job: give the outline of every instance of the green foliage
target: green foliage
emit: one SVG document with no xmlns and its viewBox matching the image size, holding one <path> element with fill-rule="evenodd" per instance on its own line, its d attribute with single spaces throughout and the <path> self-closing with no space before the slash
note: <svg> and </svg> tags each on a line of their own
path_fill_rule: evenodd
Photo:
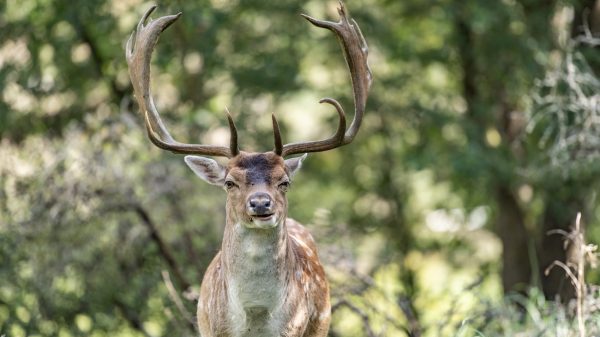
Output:
<svg viewBox="0 0 600 337">
<path fill-rule="evenodd" d="M 547 252 L 562 252 L 562 240 L 546 245 L 547 229 L 569 227 L 576 211 L 583 211 L 591 241 L 598 241 L 600 212 L 598 205 L 598 63 L 595 49 L 570 42 L 584 5 L 570 1 L 356 0 L 346 4 L 368 40 L 374 81 L 361 131 L 353 144 L 332 152 L 310 155 L 290 192 L 290 215 L 307 225 L 317 240 L 332 286 L 334 312 L 331 336 L 381 335 L 466 336 L 539 335 L 556 331 L 556 337 L 572 333 L 572 311 L 542 297 L 551 295 L 540 269 L 549 263 Z M 0 336 L 196 336 L 184 312 L 194 312 L 194 299 L 206 267 L 220 246 L 224 216 L 224 192 L 197 180 L 178 156 L 162 152 L 149 143 L 134 105 L 124 55 L 124 43 L 148 5 L 138 0 L 94 0 L 75 4 L 64 0 L 8 0 L 1 4 L 0 32 Z M 184 15 L 163 34 L 153 58 L 152 88 L 160 112 L 177 140 L 226 144 L 225 106 L 234 113 L 243 150 L 263 151 L 273 148 L 269 114 L 275 112 L 282 123 L 284 142 L 325 137 L 332 132 L 336 113 L 316 102 L 322 97 L 338 97 L 349 112 L 352 100 L 347 71 L 338 45 L 329 32 L 315 29 L 297 14 L 304 12 L 317 17 L 335 17 L 335 1 L 176 1 L 161 1 L 156 16 L 182 11 Z M 505 274 L 527 261 L 503 258 L 503 251 L 523 250 L 531 261 L 524 284 L 510 284 L 506 290 L 535 285 L 526 297 L 502 298 Z M 183 299 L 183 309 L 173 301 L 162 272 L 166 271 Z M 589 332 L 597 335 L 598 312 L 589 309 Z M 521 232 L 527 236 L 529 245 L 511 246 Z M 591 270 L 588 280 L 598 283 L 600 273 Z M 592 291 L 588 303 L 598 303 L 597 289 Z"/>
<path fill-rule="evenodd" d="M 507 298 L 506 302 L 501 306 L 482 303 L 481 307 L 471 313 L 470 317 L 461 322 L 458 330 L 454 336 L 459 337 L 475 336 L 480 337 L 509 336 L 541 336 L 572 337 L 579 336 L 577 322 L 574 318 L 574 308 L 565 306 L 557 302 L 547 301 L 539 290 L 533 288 L 527 296 L 515 295 Z M 600 313 L 597 309 L 600 294 L 597 287 L 593 287 L 585 300 L 587 304 L 585 316 L 585 323 L 587 331 L 587 336 L 596 336 L 600 331 Z"/>
<path fill-rule="evenodd" d="M 556 70 L 550 72 L 539 84 L 534 96 L 534 109 L 528 126 L 534 144 L 543 149 L 540 160 L 533 163 L 537 166 L 547 167 L 547 172 L 536 170 L 535 175 L 540 178 L 553 175 L 568 177 L 577 177 L 576 179 L 586 181 L 595 177 L 599 168 L 597 163 L 600 155 L 598 145 L 600 144 L 599 131 L 600 126 L 599 97 L 600 82 L 581 53 L 569 51 L 561 61 Z"/>
</svg>

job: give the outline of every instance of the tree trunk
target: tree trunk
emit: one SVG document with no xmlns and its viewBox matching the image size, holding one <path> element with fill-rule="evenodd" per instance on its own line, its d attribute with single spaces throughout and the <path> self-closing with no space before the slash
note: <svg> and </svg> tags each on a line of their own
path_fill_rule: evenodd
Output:
<svg viewBox="0 0 600 337">
<path fill-rule="evenodd" d="M 545 297 L 550 300 L 558 298 L 564 301 L 574 298 L 575 293 L 574 289 L 564 271 L 559 268 L 554 268 L 545 276 L 546 269 L 555 261 L 560 261 L 566 263 L 571 259 L 570 255 L 575 252 L 570 253 L 565 250 L 564 240 L 564 236 L 557 234 L 550 234 L 549 232 L 555 230 L 561 230 L 566 232 L 570 232 L 575 221 L 577 213 L 584 211 L 584 202 L 581 194 L 575 191 L 579 189 L 572 187 L 565 192 L 571 195 L 565 196 L 558 192 L 548 193 L 549 197 L 546 202 L 546 206 L 542 218 L 542 229 L 540 245 L 538 251 L 538 259 L 540 263 L 541 284 Z M 565 186 L 570 185 L 566 181 Z"/>
<path fill-rule="evenodd" d="M 506 186 L 499 186 L 496 192 L 496 197 L 498 210 L 498 214 L 496 220 L 496 232 L 502 242 L 503 253 L 502 258 L 502 284 L 505 292 L 516 291 L 525 294 L 531 282 L 532 268 L 529 253 L 529 249 L 530 237 L 524 223 L 524 215 L 513 194 Z"/>
<path fill-rule="evenodd" d="M 505 293 L 516 291 L 525 292 L 530 282 L 532 271 L 528 245 L 529 241 L 524 219 L 524 214 L 510 189 L 510 185 L 516 173 L 512 172 L 502 172 L 492 184 L 495 191 L 495 200 L 497 208 L 497 215 L 494 228 L 502 243 L 503 248 L 502 263 L 502 285 Z M 505 158 L 509 161 L 515 161 L 516 155 L 511 151 L 504 151 L 515 137 L 515 128 L 513 119 L 509 118 L 512 111 L 513 104 L 501 100 L 502 108 L 502 118 L 496 121 L 496 128 L 503 133 L 503 143 L 499 149 L 490 148 L 486 143 L 485 136 L 485 131 L 493 119 L 486 115 L 490 109 L 483 110 L 480 106 L 482 99 L 478 86 L 477 78 L 478 72 L 476 59 L 475 36 L 469 22 L 468 14 L 463 5 L 459 5 L 455 26 L 458 40 L 458 48 L 463 75 L 462 80 L 462 93 L 467 106 L 466 114 L 470 124 L 467 129 L 467 133 L 472 142 L 483 148 L 487 148 L 491 151 L 500 151 L 505 152 Z M 504 87 L 496 88 L 497 92 L 505 92 Z"/>
</svg>

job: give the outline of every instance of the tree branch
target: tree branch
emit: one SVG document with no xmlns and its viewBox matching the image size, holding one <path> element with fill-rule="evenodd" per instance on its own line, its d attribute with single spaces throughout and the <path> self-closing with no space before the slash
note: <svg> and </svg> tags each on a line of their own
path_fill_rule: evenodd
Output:
<svg viewBox="0 0 600 337">
<path fill-rule="evenodd" d="M 139 203 L 133 202 L 129 203 L 121 203 L 109 206 L 108 210 L 132 211 L 142 220 L 142 224 L 148 229 L 151 240 L 157 245 L 160 255 L 172 272 L 177 282 L 182 289 L 187 290 L 191 285 L 185 278 L 173 254 L 166 243 L 163 239 L 150 215 Z"/>
<path fill-rule="evenodd" d="M 332 313 L 341 307 L 345 306 L 360 317 L 368 337 L 376 337 L 376 336 L 371 327 L 369 318 L 367 314 L 359 308 L 345 299 L 341 299 L 330 308 Z"/>
<path fill-rule="evenodd" d="M 142 333 L 146 337 L 152 337 L 145 329 L 140 319 L 135 312 L 131 311 L 121 300 L 117 299 L 113 301 L 115 305 L 119 310 L 123 316 L 123 317 L 130 325 L 134 329 Z"/>
<path fill-rule="evenodd" d="M 182 300 L 174 286 L 169 275 L 168 271 L 163 270 L 161 274 L 165 285 L 169 294 L 169 296 L 174 303 L 179 312 L 186 322 L 188 327 L 192 331 L 196 331 L 196 328 L 193 316 L 185 307 Z"/>
</svg>

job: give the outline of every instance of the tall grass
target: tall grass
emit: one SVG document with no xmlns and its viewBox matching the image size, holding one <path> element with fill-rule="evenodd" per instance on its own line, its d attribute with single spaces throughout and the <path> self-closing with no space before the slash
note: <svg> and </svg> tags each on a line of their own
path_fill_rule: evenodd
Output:
<svg viewBox="0 0 600 337">
<path fill-rule="evenodd" d="M 517 295 L 509 296 L 505 301 L 503 306 L 485 305 L 471 317 L 463 321 L 457 330 L 456 337 L 480 336 L 488 337 L 501 336 L 530 337 L 538 336 L 559 337 L 600 337 L 600 286 L 586 284 L 585 279 L 586 267 L 596 268 L 597 262 L 597 246 L 586 242 L 580 223 L 582 215 L 578 214 L 574 229 L 570 232 L 555 230 L 548 234 L 562 235 L 565 239 L 565 246 L 572 254 L 567 262 L 556 261 L 547 268 L 546 272 L 553 268 L 561 268 L 575 290 L 575 298 L 565 304 L 560 301 L 547 301 L 542 292 L 535 288 L 531 289 L 527 295 Z"/>
</svg>

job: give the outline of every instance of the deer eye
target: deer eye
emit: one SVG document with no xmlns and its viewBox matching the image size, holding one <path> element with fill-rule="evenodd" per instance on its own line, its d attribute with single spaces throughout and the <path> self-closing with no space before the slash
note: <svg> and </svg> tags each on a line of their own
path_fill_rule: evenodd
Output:
<svg viewBox="0 0 600 337">
<path fill-rule="evenodd" d="M 233 188 L 239 186 L 233 182 L 234 181 L 228 180 L 226 182 L 225 180 L 224 186 L 226 190 L 231 190 Z"/>
<path fill-rule="evenodd" d="M 288 181 L 283 181 L 285 182 L 281 182 L 278 186 L 278 187 L 281 191 L 285 192 L 289 189 L 290 185 L 290 182 Z"/>
</svg>

